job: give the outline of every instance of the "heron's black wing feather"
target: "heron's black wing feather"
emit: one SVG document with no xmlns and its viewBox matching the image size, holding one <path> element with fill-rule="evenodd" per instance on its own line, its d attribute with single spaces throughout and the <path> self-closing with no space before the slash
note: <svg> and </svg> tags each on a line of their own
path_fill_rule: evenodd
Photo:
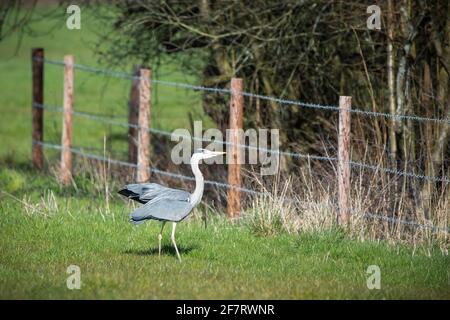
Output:
<svg viewBox="0 0 450 320">
<path fill-rule="evenodd" d="M 125 188 L 122 189 L 118 191 L 118 193 L 128 198 L 136 201 L 142 203 L 146 203 L 139 199 L 139 194 L 133 192 L 125 187 Z"/>
</svg>

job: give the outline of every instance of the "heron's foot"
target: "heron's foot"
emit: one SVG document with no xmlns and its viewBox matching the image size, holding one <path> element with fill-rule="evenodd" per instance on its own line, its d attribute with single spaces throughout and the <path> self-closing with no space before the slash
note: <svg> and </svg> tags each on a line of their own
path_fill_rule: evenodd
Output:
<svg viewBox="0 0 450 320">
<path fill-rule="evenodd" d="M 174 221 L 173 226 L 171 237 L 171 240 L 173 244 L 176 251 L 176 252 L 179 262 L 181 262 L 181 258 L 176 244 L 175 237 L 175 231 L 177 223 L 175 222 Z"/>
<path fill-rule="evenodd" d="M 162 223 L 160 232 L 158 236 L 159 248 L 159 258 L 161 255 L 161 249 L 162 235 L 164 228 L 166 222 L 164 220 Z"/>
<path fill-rule="evenodd" d="M 178 251 L 179 250 L 175 250 L 177 251 L 177 257 L 180 263 L 182 262 L 181 256 L 180 255 Z"/>
<path fill-rule="evenodd" d="M 171 237 L 172 242 L 174 246 L 178 260 L 181 262 L 182 261 L 181 259 L 181 255 L 180 257 L 179 251 L 176 244 L 175 239 L 174 237 Z"/>
<path fill-rule="evenodd" d="M 159 252 L 158 250 L 159 254 L 159 258 L 161 255 L 161 246 L 162 238 L 162 234 L 160 234 L 158 235 L 159 247 Z"/>
</svg>

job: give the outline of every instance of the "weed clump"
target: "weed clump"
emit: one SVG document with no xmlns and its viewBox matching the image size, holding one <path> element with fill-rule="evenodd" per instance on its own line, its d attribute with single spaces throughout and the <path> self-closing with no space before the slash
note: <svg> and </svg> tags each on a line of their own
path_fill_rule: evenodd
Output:
<svg viewBox="0 0 450 320">
<path fill-rule="evenodd" d="M 10 193 L 13 193 L 18 191 L 24 187 L 26 180 L 23 175 L 19 172 L 15 170 L 7 168 L 4 168 L 0 169 L 0 189 Z"/>
</svg>

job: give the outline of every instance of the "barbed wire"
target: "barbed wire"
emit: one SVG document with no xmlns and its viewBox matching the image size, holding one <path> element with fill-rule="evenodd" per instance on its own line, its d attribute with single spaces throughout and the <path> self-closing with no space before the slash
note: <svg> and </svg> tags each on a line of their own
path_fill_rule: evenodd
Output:
<svg viewBox="0 0 450 320">
<path fill-rule="evenodd" d="M 450 228 L 444 228 L 436 226 L 432 224 L 421 224 L 417 222 L 392 217 L 369 213 L 363 213 L 359 211 L 351 209 L 351 212 L 364 218 L 383 220 L 392 223 L 402 224 L 417 228 L 426 228 L 430 229 L 434 232 L 442 231 L 448 233 L 450 232 Z M 128 167 L 138 168 L 139 166 L 135 164 L 119 160 L 112 159 L 97 155 L 88 153 L 84 153 L 82 149 L 78 148 L 70 148 L 70 151 L 81 156 L 95 160 Z M 249 194 L 261 196 L 271 196 L 271 193 L 257 191 L 220 182 L 209 180 L 204 180 L 205 184 L 207 184 L 228 189 L 235 189 Z M 184 180 L 195 181 L 195 178 L 176 173 L 165 171 L 155 168 L 148 168 L 149 171 L 158 174 L 178 179 Z M 61 145 L 33 140 L 33 144 L 37 144 L 47 148 L 59 150 L 64 149 Z M 285 198 L 283 201 L 297 204 L 310 205 L 310 203 L 291 198 Z M 333 209 L 333 207 L 338 209 L 338 206 L 334 206 L 330 204 L 321 204 L 320 205 Z M 312 204 L 315 206 L 318 204 Z"/>
<path fill-rule="evenodd" d="M 415 228 L 430 229 L 434 232 L 442 231 L 443 232 L 450 233 L 450 228 L 447 228 L 436 226 L 430 223 L 431 224 L 422 224 L 414 221 L 395 218 L 393 217 L 378 215 L 369 213 L 365 213 L 361 216 L 368 219 L 374 219 L 383 220 L 388 222 L 391 223 L 407 225 Z M 351 210 L 351 212 L 355 212 L 355 210 Z"/>
<path fill-rule="evenodd" d="M 74 63 L 73 66 L 76 69 L 97 74 L 101 74 L 108 75 L 114 77 L 128 79 L 138 79 L 141 77 L 125 72 L 123 72 L 111 70 L 92 67 L 80 64 Z M 60 66 L 64 66 L 66 65 L 65 61 L 61 61 L 53 60 L 45 58 L 43 59 L 38 57 L 34 59 L 37 61 L 42 61 L 49 64 Z"/>
<path fill-rule="evenodd" d="M 161 80 L 152 79 L 152 83 L 162 84 L 162 85 L 181 88 L 187 89 L 191 89 L 197 91 L 203 91 L 219 93 L 224 94 L 224 93 L 229 94 L 233 92 L 231 89 L 219 88 L 202 86 L 198 85 L 194 85 L 183 83 L 174 82 Z"/>
<path fill-rule="evenodd" d="M 401 170 L 389 168 L 382 167 L 375 165 L 366 164 L 358 162 L 352 161 L 350 159 L 349 164 L 354 167 L 359 167 L 365 169 L 369 169 L 373 171 L 382 171 L 390 174 L 412 178 L 430 181 L 433 182 L 437 182 L 450 183 L 450 178 L 448 178 L 444 176 L 440 177 L 423 175 L 422 174 L 418 174 L 411 172 L 406 172 Z"/>
<path fill-rule="evenodd" d="M 83 150 L 79 148 L 73 148 L 69 148 L 72 153 L 80 155 L 88 158 L 113 164 L 135 168 L 139 168 L 139 165 L 131 163 L 124 161 L 107 158 L 97 155 L 83 152 Z M 265 193 L 249 189 L 220 182 L 209 180 L 204 180 L 205 184 L 213 185 L 229 189 L 235 189 L 247 193 L 255 195 L 261 195 Z M 195 181 L 195 178 L 176 173 L 164 171 L 156 168 L 147 168 L 150 172 L 167 176 L 180 179 L 185 180 Z M 63 146 L 56 144 L 46 142 L 42 142 L 34 140 L 33 143 L 36 144 L 41 145 L 44 147 L 50 148 L 58 150 L 62 150 Z"/>
<path fill-rule="evenodd" d="M 169 137 L 182 137 L 198 141 L 216 143 L 224 145 L 234 145 L 245 149 L 256 150 L 272 154 L 276 154 L 282 156 L 286 156 L 311 160 L 334 162 L 339 162 L 338 157 L 323 156 L 276 150 L 234 143 L 226 141 L 201 138 L 193 136 L 180 134 L 152 128 L 142 128 L 144 129 L 152 133 L 162 135 Z M 350 160 L 347 163 L 354 167 L 371 170 L 376 172 L 380 171 L 395 175 L 434 182 L 450 183 L 450 179 L 445 176 L 440 177 L 423 175 L 390 168 L 386 168 L 379 165 L 374 165 L 362 163 Z M 80 116 L 108 124 L 139 129 L 142 129 L 139 125 L 116 121 L 101 115 L 85 112 L 76 111 L 72 110 L 72 114 Z M 39 104 L 36 103 L 32 105 L 37 108 L 42 108 L 57 112 L 64 112 L 64 108 L 62 107 Z"/>
<path fill-rule="evenodd" d="M 153 128 L 144 127 L 134 124 L 115 121 L 107 118 L 109 117 L 97 114 L 72 110 L 72 114 L 98 121 L 108 124 L 139 129 L 142 128 L 152 133 L 170 137 L 181 137 L 191 139 L 196 141 L 209 142 L 225 145 L 234 145 L 242 148 L 261 151 L 273 154 L 278 154 L 284 156 L 289 156 L 299 158 L 305 158 L 313 160 L 332 161 L 337 161 L 336 157 L 321 156 L 276 150 L 252 146 L 251 145 L 237 144 L 231 142 L 220 140 L 207 139 L 198 137 L 171 132 Z M 61 107 L 34 103 L 34 107 L 45 109 L 51 111 L 63 113 L 65 108 Z"/>
<path fill-rule="evenodd" d="M 254 93 L 234 91 L 230 89 L 209 87 L 175 82 L 152 79 L 151 82 L 167 86 L 178 87 L 186 89 L 219 93 L 233 94 L 239 94 L 243 96 L 274 102 L 283 105 L 292 105 L 309 108 L 333 111 L 339 112 L 340 110 L 371 117 L 383 117 L 387 119 L 408 120 L 422 122 L 432 122 L 437 123 L 450 124 L 450 118 L 444 119 L 425 117 L 415 115 L 395 114 L 385 113 L 381 112 L 367 111 L 355 108 L 349 109 L 345 109 L 335 105 L 324 105 L 320 104 L 303 102 L 294 100 L 278 98 Z M 140 77 L 129 73 L 97 68 L 79 64 L 74 64 L 74 68 L 92 73 L 109 75 L 115 77 L 130 79 L 139 79 Z M 34 58 L 37 60 L 56 65 L 65 65 L 65 61 L 60 61 L 38 58 Z"/>
<path fill-rule="evenodd" d="M 79 111 L 72 110 L 71 114 L 94 120 L 106 123 L 111 123 L 109 124 L 128 126 L 127 123 L 115 121 L 114 119 L 120 118 L 123 119 L 128 117 L 128 115 L 111 115 Z M 33 103 L 34 108 L 44 109 L 53 112 L 64 113 L 64 107 L 62 106 L 49 105 L 45 104 Z M 133 126 L 131 123 L 129 126 Z"/>
</svg>

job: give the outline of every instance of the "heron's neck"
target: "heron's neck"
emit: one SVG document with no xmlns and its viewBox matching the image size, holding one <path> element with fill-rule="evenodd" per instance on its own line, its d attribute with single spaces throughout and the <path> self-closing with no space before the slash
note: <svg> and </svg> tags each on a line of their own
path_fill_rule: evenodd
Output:
<svg viewBox="0 0 450 320">
<path fill-rule="evenodd" d="M 198 160 L 191 162 L 191 166 L 193 173 L 195 177 L 196 184 L 195 189 L 191 196 L 191 201 L 193 205 L 197 205 L 200 201 L 202 197 L 204 188 L 204 179 L 198 165 Z"/>
</svg>

